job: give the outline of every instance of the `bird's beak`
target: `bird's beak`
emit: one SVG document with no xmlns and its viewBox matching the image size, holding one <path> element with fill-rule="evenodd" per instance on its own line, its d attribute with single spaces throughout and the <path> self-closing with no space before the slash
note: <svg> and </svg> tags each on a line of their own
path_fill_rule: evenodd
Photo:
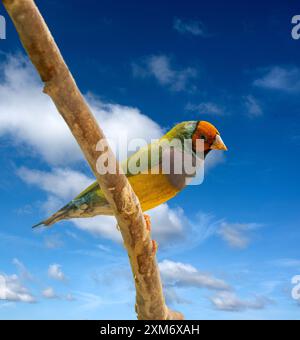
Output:
<svg viewBox="0 0 300 340">
<path fill-rule="evenodd" d="M 221 137 L 219 136 L 221 135 L 217 135 L 214 142 L 211 147 L 211 149 L 216 150 L 222 150 L 226 151 L 228 150 Z"/>
</svg>

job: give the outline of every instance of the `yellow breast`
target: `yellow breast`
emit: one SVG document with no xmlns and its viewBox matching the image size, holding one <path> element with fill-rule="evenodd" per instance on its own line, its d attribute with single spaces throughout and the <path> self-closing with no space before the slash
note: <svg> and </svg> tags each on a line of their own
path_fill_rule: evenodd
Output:
<svg viewBox="0 0 300 340">
<path fill-rule="evenodd" d="M 130 183 L 132 187 L 139 199 L 142 207 L 142 210 L 145 211 L 152 209 L 164 203 L 175 196 L 178 192 L 180 191 L 176 188 L 169 182 L 168 177 L 163 174 L 139 174 L 128 178 Z"/>
</svg>

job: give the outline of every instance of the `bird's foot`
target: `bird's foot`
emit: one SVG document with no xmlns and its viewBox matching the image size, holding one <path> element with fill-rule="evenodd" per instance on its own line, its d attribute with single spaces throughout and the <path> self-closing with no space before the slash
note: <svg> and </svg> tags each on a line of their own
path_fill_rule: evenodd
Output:
<svg viewBox="0 0 300 340">
<path fill-rule="evenodd" d="M 144 213 L 144 217 L 146 224 L 146 228 L 150 233 L 151 231 L 151 220 L 149 215 L 145 214 Z"/>
<path fill-rule="evenodd" d="M 158 248 L 158 243 L 154 240 L 152 240 L 152 251 L 153 255 L 156 255 Z"/>
</svg>

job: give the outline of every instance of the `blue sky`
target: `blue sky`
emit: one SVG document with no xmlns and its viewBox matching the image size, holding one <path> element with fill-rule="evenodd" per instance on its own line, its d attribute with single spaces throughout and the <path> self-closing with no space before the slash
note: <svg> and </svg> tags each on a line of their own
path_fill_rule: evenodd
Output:
<svg viewBox="0 0 300 340">
<path fill-rule="evenodd" d="M 92 1 L 84 8 L 81 1 L 59 1 L 37 2 L 77 82 L 108 136 L 126 133 L 131 137 L 157 138 L 176 123 L 185 120 L 208 120 L 217 126 L 229 150 L 226 154 L 216 154 L 209 160 L 204 183 L 200 186 L 190 186 L 177 197 L 151 213 L 154 237 L 160 245 L 158 256 L 168 302 L 175 309 L 182 311 L 188 319 L 300 319 L 299 303 L 291 298 L 292 277 L 300 274 L 299 184 L 300 128 L 300 41 L 291 38 L 292 17 L 300 13 L 299 1 L 287 1 L 281 3 L 213 0 L 208 2 L 186 1 Z M 65 204 L 92 181 L 92 175 L 73 139 L 49 99 L 41 93 L 42 85 L 28 61 L 6 12 L 0 6 L 0 14 L 7 18 L 7 40 L 0 40 L 0 151 L 1 155 L 0 202 L 0 319 L 115 319 L 134 318 L 134 293 L 128 261 L 113 219 L 101 217 L 85 221 L 63 222 L 48 230 L 31 231 L 31 226 Z"/>
</svg>

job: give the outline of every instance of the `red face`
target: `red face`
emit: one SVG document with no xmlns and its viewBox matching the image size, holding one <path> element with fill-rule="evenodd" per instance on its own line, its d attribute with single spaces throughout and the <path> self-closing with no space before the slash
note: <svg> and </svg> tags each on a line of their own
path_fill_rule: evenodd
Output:
<svg viewBox="0 0 300 340">
<path fill-rule="evenodd" d="M 218 131 L 213 125 L 205 121 L 199 121 L 197 127 L 197 128 L 193 135 L 193 147 L 196 148 L 196 141 L 200 139 L 200 140 L 204 140 L 204 147 L 204 151 L 214 150 L 223 150 L 227 151 L 227 148 L 222 140 Z M 203 151 L 203 150 L 196 150 L 199 151 Z"/>
</svg>

